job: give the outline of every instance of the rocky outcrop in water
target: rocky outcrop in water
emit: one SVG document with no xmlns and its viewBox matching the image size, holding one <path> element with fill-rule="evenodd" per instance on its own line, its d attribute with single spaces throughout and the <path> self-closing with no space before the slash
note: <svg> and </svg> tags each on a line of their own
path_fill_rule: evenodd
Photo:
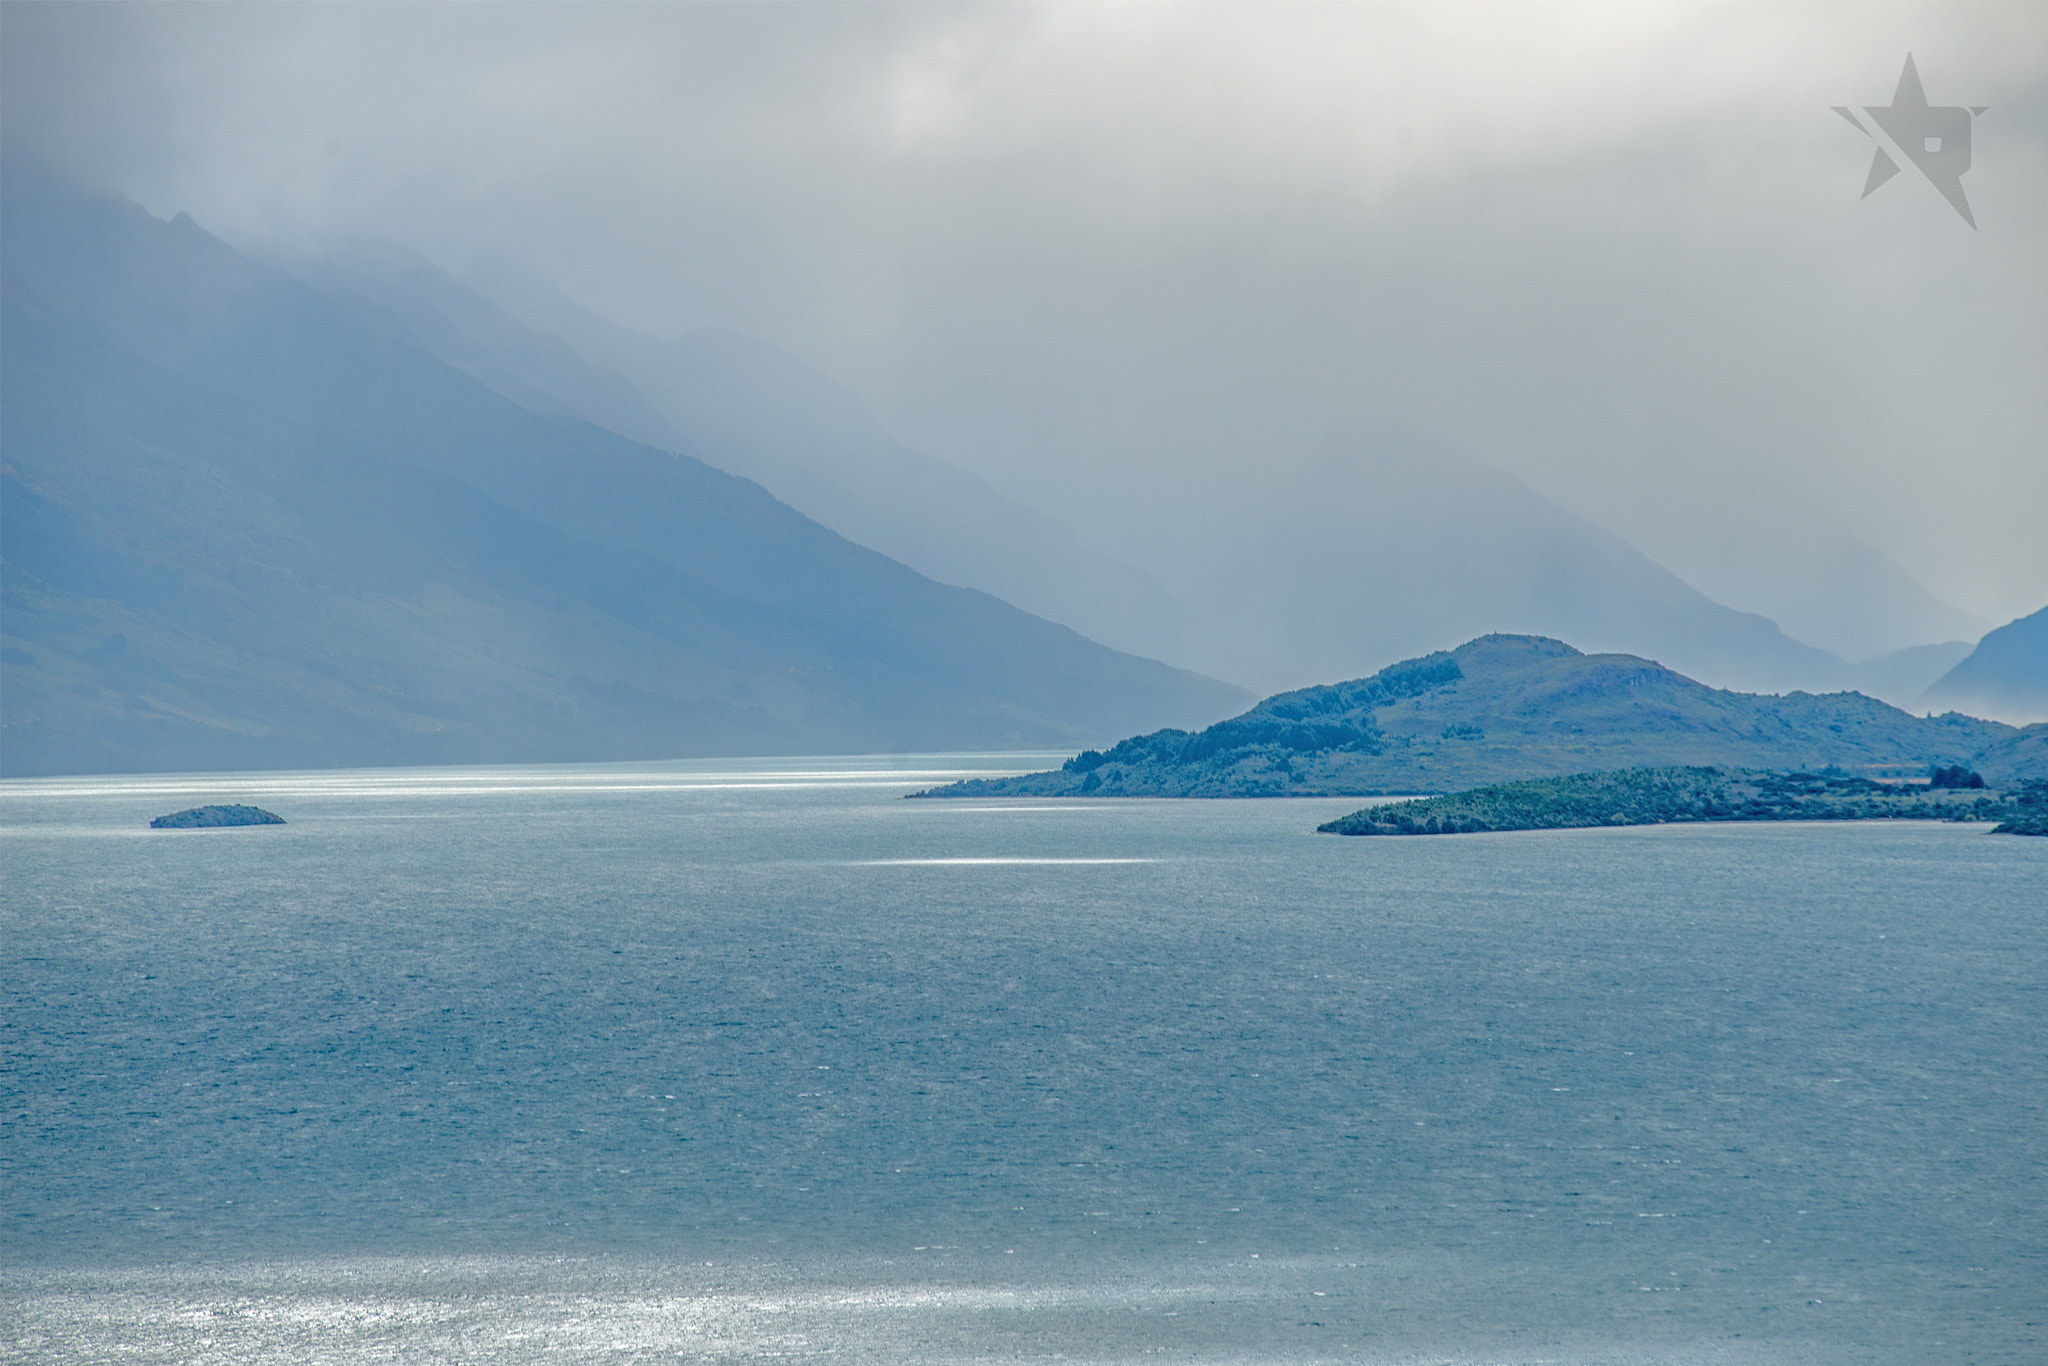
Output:
<svg viewBox="0 0 2048 1366">
<path fill-rule="evenodd" d="M 150 823 L 151 829 L 186 829 L 285 824 L 280 816 L 255 806 L 231 805 L 209 805 L 155 818 Z"/>
</svg>

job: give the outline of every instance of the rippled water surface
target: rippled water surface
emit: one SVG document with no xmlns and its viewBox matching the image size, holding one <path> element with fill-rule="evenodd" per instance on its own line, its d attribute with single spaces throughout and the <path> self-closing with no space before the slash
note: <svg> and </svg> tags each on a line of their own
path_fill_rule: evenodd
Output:
<svg viewBox="0 0 2048 1366">
<path fill-rule="evenodd" d="M 902 801 L 947 773 L 1042 767 L 1040 756 L 924 757 L 0 783 L 0 1356 L 77 1361 L 857 1361 L 2042 1362 L 2048 1342 L 2048 843 L 1934 824 L 1730 826 L 1347 840 L 1309 832 L 1356 801 Z M 149 832 L 148 818 L 207 801 L 254 801 L 286 816 L 284 828 Z"/>
</svg>

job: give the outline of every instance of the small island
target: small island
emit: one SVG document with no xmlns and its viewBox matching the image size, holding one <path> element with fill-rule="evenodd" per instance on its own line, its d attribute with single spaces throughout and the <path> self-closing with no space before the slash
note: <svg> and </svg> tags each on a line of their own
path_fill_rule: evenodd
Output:
<svg viewBox="0 0 2048 1366">
<path fill-rule="evenodd" d="M 190 829 L 285 824 L 280 816 L 255 806 L 230 804 L 205 806 L 155 818 L 149 823 L 151 829 Z"/>
<path fill-rule="evenodd" d="M 1942 784 L 1885 784 L 1836 772 L 1792 772 L 1714 767 L 1658 767 L 1525 780 L 1475 788 L 1466 792 L 1374 805 L 1318 827 L 1319 832 L 1352 835 L 1451 834 L 1705 822 L 1899 820 L 2000 822 L 1993 833 L 2048 834 L 2048 782 L 2028 782 L 2005 794 L 1986 789 L 1977 775 L 1959 769 Z"/>
</svg>

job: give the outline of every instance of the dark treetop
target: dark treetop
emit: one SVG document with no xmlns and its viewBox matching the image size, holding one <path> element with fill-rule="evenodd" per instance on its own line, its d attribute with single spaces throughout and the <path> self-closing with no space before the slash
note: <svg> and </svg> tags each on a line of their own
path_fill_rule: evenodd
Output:
<svg viewBox="0 0 2048 1366">
<path fill-rule="evenodd" d="M 1627 655 L 1586 655 L 1559 640 L 1491 634 L 1451 650 L 1396 664 L 1369 678 L 1275 695 L 1243 714 L 1196 732 L 1162 730 L 1124 740 L 1105 752 L 1086 751 L 1058 770 L 1012 778 L 961 782 L 921 796 L 1196 796 L 1371 795 L 1457 791 L 1489 783 L 1597 771 L 1687 765 L 1777 769 L 1839 768 L 1872 776 L 1925 776 L 1931 766 L 1965 766 L 1995 785 L 2022 776 L 2048 776 L 2048 724 L 2021 729 L 1957 714 L 1920 718 L 1857 693 L 1762 695 L 1716 690 L 1650 661 Z"/>
</svg>

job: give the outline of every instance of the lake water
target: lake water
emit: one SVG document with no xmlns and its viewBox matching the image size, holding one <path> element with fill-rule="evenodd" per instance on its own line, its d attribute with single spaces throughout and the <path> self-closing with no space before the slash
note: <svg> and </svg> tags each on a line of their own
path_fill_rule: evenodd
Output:
<svg viewBox="0 0 2048 1366">
<path fill-rule="evenodd" d="M 1401 839 L 1344 839 L 1310 833 L 1358 801 L 905 802 L 904 793 L 952 774 L 1038 768 L 1057 755 L 20 781 L 0 784 L 0 1356 L 31 1361 L 525 1362 L 754 1361 L 2041 1363 L 2048 1353 L 2048 843 L 1940 824 L 1704 826 Z M 207 801 L 254 801 L 286 816 L 285 827 L 151 833 L 148 818 Z"/>
</svg>

